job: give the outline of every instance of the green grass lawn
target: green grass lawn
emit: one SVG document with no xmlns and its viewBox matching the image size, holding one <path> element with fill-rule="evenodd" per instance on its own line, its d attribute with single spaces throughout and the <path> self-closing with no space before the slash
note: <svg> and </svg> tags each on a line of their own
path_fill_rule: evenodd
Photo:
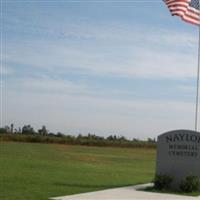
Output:
<svg viewBox="0 0 200 200">
<path fill-rule="evenodd" d="M 142 149 L 99 147 L 73 146 L 66 145 L 50 144 L 18 143 L 9 142 L 0 142 L 0 199 L 5 200 L 46 200 L 50 197 L 67 195 L 72 194 L 99 190 L 109 188 L 136 184 L 141 183 L 149 182 L 153 179 L 155 171 L 155 149 Z"/>
</svg>

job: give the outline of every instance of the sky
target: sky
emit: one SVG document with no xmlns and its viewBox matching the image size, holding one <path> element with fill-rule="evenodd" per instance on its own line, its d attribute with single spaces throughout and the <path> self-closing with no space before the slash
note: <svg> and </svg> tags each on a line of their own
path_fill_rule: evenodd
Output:
<svg viewBox="0 0 200 200">
<path fill-rule="evenodd" d="M 143 139 L 155 137 L 164 132 L 176 129 L 194 129 L 196 82 L 198 47 L 198 28 L 182 21 L 177 17 L 172 17 L 162 0 L 87 1 L 83 0 L 79 1 L 27 0 L 20 1 L 2 0 L 2 11 L 1 30 L 2 34 L 1 71 L 3 93 L 2 100 L 2 126 L 14 123 L 16 128 L 25 124 L 30 124 L 37 130 L 44 124 L 49 131 L 76 135 L 80 133 L 85 134 L 89 133 L 104 136 L 113 134 L 126 136 L 128 138 L 136 138 Z"/>
</svg>

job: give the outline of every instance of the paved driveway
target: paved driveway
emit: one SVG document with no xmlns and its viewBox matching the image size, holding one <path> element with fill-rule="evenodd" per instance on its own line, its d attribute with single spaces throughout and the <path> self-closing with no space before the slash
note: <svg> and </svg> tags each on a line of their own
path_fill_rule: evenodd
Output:
<svg viewBox="0 0 200 200">
<path fill-rule="evenodd" d="M 113 189 L 109 189 L 95 192 L 84 193 L 82 194 L 72 195 L 60 197 L 51 198 L 51 199 L 58 200 L 200 200 L 200 197 L 192 197 L 179 195 L 165 194 L 141 191 L 140 190 L 145 188 L 146 187 L 152 185 L 150 184 L 145 184 L 141 185 L 133 186 L 117 188 Z"/>
</svg>

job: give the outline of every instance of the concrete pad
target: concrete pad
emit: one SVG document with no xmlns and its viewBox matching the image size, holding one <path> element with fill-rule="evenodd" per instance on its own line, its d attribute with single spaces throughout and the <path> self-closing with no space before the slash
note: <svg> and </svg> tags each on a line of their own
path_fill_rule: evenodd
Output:
<svg viewBox="0 0 200 200">
<path fill-rule="evenodd" d="M 200 197 L 194 197 L 178 195 L 168 194 L 150 192 L 140 191 L 148 186 L 152 186 L 152 184 L 144 184 L 142 185 L 131 186 L 125 187 L 102 190 L 103 191 L 92 192 L 80 194 L 66 196 L 60 197 L 51 198 L 51 199 L 58 200 L 200 200 Z"/>
</svg>

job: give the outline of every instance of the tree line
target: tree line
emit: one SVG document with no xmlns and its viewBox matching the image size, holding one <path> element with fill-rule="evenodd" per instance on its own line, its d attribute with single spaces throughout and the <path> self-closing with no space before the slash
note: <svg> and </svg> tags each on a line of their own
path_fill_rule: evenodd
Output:
<svg viewBox="0 0 200 200">
<path fill-rule="evenodd" d="M 2 128 L 0 128 L 0 139 L 4 141 L 30 142 L 47 143 L 54 143 L 65 144 L 76 145 L 99 146 L 106 146 L 129 147 L 140 147 L 155 148 L 156 146 L 156 139 L 154 138 L 149 138 L 145 141 L 137 139 L 138 138 L 128 139 L 121 135 L 112 134 L 107 137 L 99 136 L 89 133 L 86 135 L 78 134 L 77 136 L 73 135 L 65 134 L 60 132 L 54 133 L 47 130 L 46 126 L 42 126 L 41 129 L 36 130 L 30 125 L 24 125 L 23 127 L 15 128 L 13 123 L 10 126 L 6 126 Z"/>
</svg>

